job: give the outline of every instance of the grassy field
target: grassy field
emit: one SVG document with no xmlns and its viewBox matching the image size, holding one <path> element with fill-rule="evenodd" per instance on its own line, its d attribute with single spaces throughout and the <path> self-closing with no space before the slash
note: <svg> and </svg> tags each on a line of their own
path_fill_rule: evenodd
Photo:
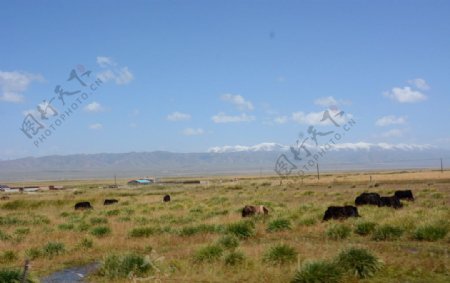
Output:
<svg viewBox="0 0 450 283">
<path fill-rule="evenodd" d="M 307 282 L 307 276 L 320 278 L 320 267 L 329 275 L 335 272 L 337 276 L 324 282 L 450 282 L 450 222 L 450 172 L 396 172 L 335 173 L 322 175 L 319 182 L 315 176 L 285 179 L 281 183 L 279 178 L 267 176 L 231 177 L 202 177 L 209 183 L 198 185 L 154 185 L 129 189 L 99 189 L 112 181 L 65 181 L 66 190 L 40 192 L 32 194 L 11 194 L 9 199 L 0 201 L 0 266 L 4 269 L 20 268 L 26 257 L 31 260 L 30 274 L 36 279 L 64 268 L 96 262 L 101 262 L 101 269 L 89 277 L 89 282 L 132 282 L 134 278 L 148 278 L 147 282 L 213 282 L 291 282 L 299 269 L 303 271 L 297 282 Z M 388 195 L 401 188 L 411 188 L 416 198 L 415 202 L 403 201 L 404 207 L 398 210 L 365 206 L 358 208 L 361 217 L 340 221 L 322 222 L 323 213 L 329 205 L 351 205 L 358 194 L 367 191 Z M 344 253 L 353 248 L 363 249 L 376 258 L 376 268 L 366 274 L 356 273 L 351 269 L 342 270 Z M 240 211 L 245 204 L 264 205 L 271 211 L 269 217 L 255 217 L 249 220 L 241 218 Z M 74 211 L 74 203 L 89 200 L 95 209 L 87 211 Z M 120 203 L 110 206 L 103 206 L 104 198 L 116 198 Z M 169 192 L 173 201 L 164 204 L 161 197 Z"/>
</svg>

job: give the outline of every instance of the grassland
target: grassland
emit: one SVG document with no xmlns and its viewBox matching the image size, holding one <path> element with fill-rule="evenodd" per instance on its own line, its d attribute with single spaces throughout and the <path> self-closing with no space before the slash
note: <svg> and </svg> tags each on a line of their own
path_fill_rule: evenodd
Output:
<svg viewBox="0 0 450 283">
<path fill-rule="evenodd" d="M 10 199 L 0 201 L 0 266 L 4 268 L 21 267 L 25 258 L 31 259 L 31 274 L 37 278 L 65 268 L 95 262 L 102 262 L 104 269 L 88 277 L 90 282 L 131 282 L 133 276 L 157 278 L 164 282 L 290 282 L 300 267 L 314 262 L 331 261 L 342 251 L 351 248 L 364 248 L 382 261 L 382 268 L 364 280 L 347 273 L 341 280 L 347 282 L 450 282 L 450 222 L 450 172 L 390 172 L 340 173 L 322 175 L 319 181 L 313 176 L 285 179 L 281 183 L 279 178 L 267 176 L 241 176 L 236 182 L 234 177 L 210 177 L 208 184 L 194 185 L 158 185 L 129 189 L 99 189 L 111 183 L 106 181 L 68 181 L 64 183 L 66 190 L 40 192 L 32 194 L 11 194 Z M 326 206 L 351 204 L 360 192 L 371 191 L 390 196 L 398 188 L 411 188 L 416 198 L 416 202 L 404 202 L 404 208 L 398 210 L 365 206 L 358 209 L 362 217 L 343 221 L 321 222 Z M 242 220 L 239 212 L 245 204 L 262 204 L 269 208 L 271 216 Z M 131 262 L 138 262 L 143 268 L 121 279 L 118 265 L 125 266 Z M 90 201 L 95 209 L 86 211 L 74 211 L 73 206 L 78 201 Z M 116 198 L 120 203 L 110 206 L 103 206 L 104 198 Z M 162 203 L 162 196 L 168 193 L 173 197 L 171 203 Z"/>
</svg>

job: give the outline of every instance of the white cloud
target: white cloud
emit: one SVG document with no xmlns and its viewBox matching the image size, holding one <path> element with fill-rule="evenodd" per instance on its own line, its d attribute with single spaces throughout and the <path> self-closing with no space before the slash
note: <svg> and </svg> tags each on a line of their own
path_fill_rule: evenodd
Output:
<svg viewBox="0 0 450 283">
<path fill-rule="evenodd" d="M 183 121 L 191 119 L 191 115 L 189 114 L 178 112 L 173 112 L 167 116 L 167 120 L 172 121 Z"/>
<path fill-rule="evenodd" d="M 243 111 L 248 110 L 253 110 L 254 108 L 251 102 L 244 99 L 241 95 L 225 94 L 221 96 L 222 101 L 223 100 L 229 102 L 236 106 L 239 110 Z"/>
<path fill-rule="evenodd" d="M 130 70 L 126 67 L 118 67 L 117 63 L 110 57 L 98 56 L 97 58 L 97 62 L 99 66 L 107 70 L 101 72 L 96 76 L 104 82 L 110 81 L 114 81 L 116 84 L 120 85 L 127 84 L 132 81 L 134 77 Z"/>
<path fill-rule="evenodd" d="M 403 116 L 398 117 L 394 115 L 390 115 L 379 118 L 376 122 L 375 125 L 380 126 L 385 126 L 398 124 L 402 124 L 406 123 L 407 118 Z"/>
<path fill-rule="evenodd" d="M 340 143 L 318 146 L 322 149 L 328 150 L 330 145 L 332 151 L 349 150 L 369 150 L 373 149 L 392 150 L 402 150 L 409 151 L 423 150 L 433 148 L 433 146 L 428 144 L 409 144 L 401 143 L 397 144 L 381 143 L 355 142 L 357 143 Z M 231 152 L 259 151 L 289 151 L 289 146 L 281 144 L 270 142 L 266 142 L 250 146 L 235 145 L 233 146 L 228 145 L 212 147 L 208 149 L 208 152 L 218 153 Z M 317 148 L 314 144 L 306 144 L 305 143 L 306 147 Z"/>
<path fill-rule="evenodd" d="M 416 78 L 408 81 L 409 84 L 414 86 L 419 89 L 425 91 L 430 89 L 430 87 L 426 81 L 424 79 L 420 78 Z"/>
<path fill-rule="evenodd" d="M 333 124 L 331 120 L 332 119 L 339 125 L 344 123 L 353 116 L 352 115 L 343 113 L 342 116 L 340 111 L 334 110 L 328 110 L 331 118 L 326 118 L 323 122 L 322 120 L 324 117 L 325 111 L 305 113 L 300 111 L 292 113 L 291 119 L 295 122 L 300 124 L 311 125 L 331 125 Z"/>
<path fill-rule="evenodd" d="M 278 124 L 283 124 L 287 122 L 288 121 L 288 117 L 286 116 L 279 116 L 274 118 L 274 122 Z"/>
<path fill-rule="evenodd" d="M 12 72 L 0 71 L 0 86 L 2 93 L 0 96 L 0 100 L 8 102 L 19 103 L 24 101 L 23 92 L 25 92 L 30 84 L 34 81 L 42 82 L 44 79 L 41 75 L 37 74 L 32 74 L 23 72 L 15 71 Z"/>
<path fill-rule="evenodd" d="M 187 128 L 185 129 L 184 129 L 182 133 L 187 136 L 191 136 L 200 135 L 204 134 L 204 130 L 200 128 L 194 129 L 196 128 Z"/>
<path fill-rule="evenodd" d="M 117 65 L 112 58 L 103 56 L 99 56 L 95 59 L 97 59 L 97 63 L 100 67 L 105 68 L 109 67 L 110 66 L 115 66 Z"/>
<path fill-rule="evenodd" d="M 327 96 L 329 97 L 324 97 L 316 99 L 314 102 L 317 105 L 325 107 L 336 106 L 338 105 L 338 101 L 331 96 Z"/>
<path fill-rule="evenodd" d="M 250 122 L 255 120 L 255 118 L 256 117 L 247 115 L 244 113 L 240 115 L 232 116 L 226 115 L 225 113 L 221 112 L 216 115 L 213 116 L 212 119 L 215 123 L 229 123 L 246 122 Z"/>
<path fill-rule="evenodd" d="M 384 92 L 384 96 L 389 97 L 389 98 L 401 103 L 413 103 L 425 100 L 428 99 L 426 98 L 428 97 L 419 91 L 413 90 L 409 87 L 406 86 L 402 88 L 398 87 L 391 88 L 393 90 Z"/>
<path fill-rule="evenodd" d="M 84 110 L 88 112 L 99 112 L 104 111 L 104 109 L 99 103 L 94 101 L 95 102 L 93 102 L 89 104 L 84 107 Z"/>
<path fill-rule="evenodd" d="M 96 123 L 89 125 L 89 129 L 96 130 L 102 129 L 103 127 L 103 125 L 99 123 Z"/>
<path fill-rule="evenodd" d="M 385 132 L 380 135 L 385 138 L 389 138 L 402 137 L 404 133 L 404 131 L 400 129 L 392 129 L 390 130 Z"/>
</svg>

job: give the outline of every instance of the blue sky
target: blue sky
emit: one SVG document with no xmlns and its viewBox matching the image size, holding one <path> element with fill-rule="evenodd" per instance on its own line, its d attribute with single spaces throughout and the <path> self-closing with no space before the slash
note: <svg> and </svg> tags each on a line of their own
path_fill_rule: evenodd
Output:
<svg viewBox="0 0 450 283">
<path fill-rule="evenodd" d="M 346 112 L 346 119 L 352 118 L 358 123 L 345 138 L 346 143 L 374 143 L 430 145 L 447 148 L 450 141 L 450 87 L 449 83 L 450 51 L 450 1 L 197 1 L 3 1 L 0 5 L 0 105 L 1 130 L 3 137 L 0 141 L 0 159 L 59 154 L 167 150 L 177 152 L 203 152 L 212 147 L 230 145 L 249 146 L 266 142 L 290 145 L 311 125 L 325 129 L 318 119 L 320 113 L 334 105 Z M 37 105 L 55 96 L 55 85 L 74 86 L 73 81 L 67 82 L 70 71 L 82 65 L 105 82 L 62 124 L 37 147 L 33 141 L 43 130 L 30 140 L 20 129 L 26 114 L 36 114 Z M 61 113 L 64 108 L 56 98 L 51 104 Z"/>
</svg>

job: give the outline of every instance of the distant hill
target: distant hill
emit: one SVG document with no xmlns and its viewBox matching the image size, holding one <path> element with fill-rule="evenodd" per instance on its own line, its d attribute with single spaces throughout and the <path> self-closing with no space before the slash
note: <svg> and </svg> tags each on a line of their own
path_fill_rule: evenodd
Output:
<svg viewBox="0 0 450 283">
<path fill-rule="evenodd" d="M 146 176 L 167 176 L 229 174 L 247 174 L 272 173 L 277 159 L 283 153 L 300 168 L 305 162 L 294 162 L 293 155 L 287 146 L 269 143 L 249 147 L 243 146 L 235 146 L 211 148 L 207 153 L 176 153 L 160 151 L 148 152 L 113 153 L 58 155 L 39 157 L 30 157 L 13 160 L 0 160 L 0 182 L 20 180 L 33 180 L 95 178 L 112 178 L 115 173 L 118 178 Z M 395 145 L 358 143 L 360 144 L 343 144 L 326 152 L 324 156 L 319 159 L 319 164 L 322 171 L 352 170 L 372 170 L 426 168 L 440 168 L 440 158 L 444 158 L 444 162 L 450 162 L 450 151 L 427 146 Z"/>
</svg>

